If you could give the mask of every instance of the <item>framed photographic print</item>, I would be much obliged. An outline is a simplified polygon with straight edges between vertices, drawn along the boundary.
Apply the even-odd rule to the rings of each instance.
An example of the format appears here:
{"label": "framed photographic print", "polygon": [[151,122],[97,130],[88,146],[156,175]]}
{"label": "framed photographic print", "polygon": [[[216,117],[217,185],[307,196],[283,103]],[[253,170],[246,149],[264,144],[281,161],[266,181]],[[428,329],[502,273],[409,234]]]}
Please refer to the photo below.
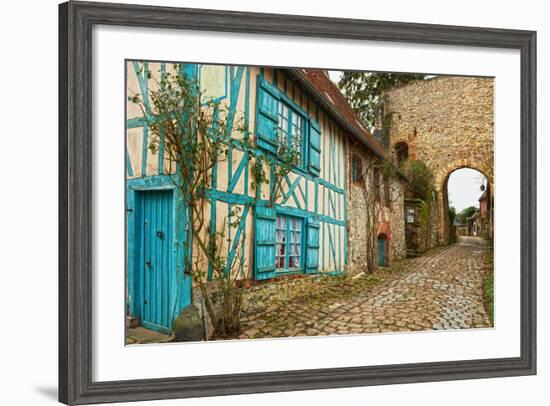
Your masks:
{"label": "framed photographic print", "polygon": [[525,31],[98,3],[70,2],[60,5],[60,334],[60,402],[75,404],[237,394],[536,374],[535,314],[536,193],[535,136],[535,32]]}

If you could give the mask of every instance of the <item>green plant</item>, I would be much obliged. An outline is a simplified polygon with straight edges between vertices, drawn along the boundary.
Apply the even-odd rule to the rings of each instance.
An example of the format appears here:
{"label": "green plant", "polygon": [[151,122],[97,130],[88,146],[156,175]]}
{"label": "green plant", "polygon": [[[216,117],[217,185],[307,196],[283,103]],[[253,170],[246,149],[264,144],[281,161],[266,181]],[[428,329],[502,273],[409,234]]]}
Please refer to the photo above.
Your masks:
{"label": "green plant", "polygon": [[494,325],[494,262],[493,251],[494,250],[490,249],[487,255],[486,262],[487,260],[487,268],[486,273],[483,284],[483,290],[485,306],[490,320],[492,325]]}
{"label": "green plant", "polygon": [[433,207],[435,190],[433,182],[433,175],[431,171],[423,161],[417,160],[408,160],[403,164],[402,168],[408,179],[406,187],[406,193],[409,198],[416,199],[420,202],[419,210],[420,238],[423,245],[421,252],[429,247],[432,226],[431,222],[431,218]]}
{"label": "green plant", "polygon": [[477,209],[473,206],[469,206],[457,214],[456,215],[457,218],[463,223],[470,217],[476,213]]}
{"label": "green plant", "polygon": [[282,187],[283,181],[290,172],[294,169],[301,159],[301,153],[293,149],[286,146],[280,146],[278,153],[278,162],[273,164],[274,168],[272,172],[273,176],[273,186],[270,195],[270,205],[274,205],[281,196],[283,191]]}
{"label": "green plant", "polygon": [[431,194],[434,189],[433,182],[433,175],[431,171],[423,161],[417,160],[408,160],[403,165],[403,170],[408,178],[407,189],[408,197],[426,200],[431,200]]}
{"label": "green plant", "polygon": [[493,272],[489,272],[486,277],[484,281],[484,294],[487,311],[491,324],[494,324],[494,276]]}
{"label": "green plant", "polygon": [[449,243],[455,243],[457,239],[456,232],[456,227],[454,223],[454,222],[456,215],[456,209],[452,206],[450,206],[448,210],[448,215],[450,227],[449,228]]}

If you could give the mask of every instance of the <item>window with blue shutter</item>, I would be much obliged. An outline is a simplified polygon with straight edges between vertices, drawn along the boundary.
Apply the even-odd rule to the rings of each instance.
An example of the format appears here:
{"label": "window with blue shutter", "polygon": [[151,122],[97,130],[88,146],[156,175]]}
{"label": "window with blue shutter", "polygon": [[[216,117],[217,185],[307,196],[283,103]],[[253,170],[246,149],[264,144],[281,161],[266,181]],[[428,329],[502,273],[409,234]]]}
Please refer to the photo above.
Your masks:
{"label": "window with blue shutter", "polygon": [[255,265],[255,270],[254,275],[256,280],[272,279],[275,275],[276,251],[276,214],[274,208],[262,206],[257,206],[255,210],[255,217],[254,221],[255,233],[255,253],[254,257]]}
{"label": "window with blue shutter", "polygon": [[[257,110],[257,143],[259,147],[276,155],[281,153],[283,149],[296,151],[300,157],[298,165],[302,170],[307,170],[306,156],[308,151],[307,145],[305,145],[306,133],[308,125],[307,114],[301,107],[288,97],[275,86],[259,75],[258,79]],[[320,129],[316,123],[317,133],[314,143],[317,153],[316,159],[317,171],[319,173],[320,149]]]}
{"label": "window with blue shutter", "polygon": [[259,76],[258,79],[258,99],[256,132],[257,134],[257,142],[258,146],[273,153],[277,153],[278,148],[279,94],[278,89]]}
{"label": "window with blue shutter", "polygon": [[319,239],[320,223],[318,217],[316,216],[309,219],[307,223],[307,240],[306,247],[307,245],[306,260],[306,273],[313,274],[318,272],[319,264],[319,246],[320,248]]}
{"label": "window with blue shutter", "polygon": [[311,119],[309,121],[309,172],[316,176],[319,176],[321,168],[320,166],[321,152],[321,130],[319,124],[315,120]]}
{"label": "window with blue shutter", "polygon": [[292,107],[291,103],[284,97],[280,98],[278,110],[278,150],[279,154],[285,148],[295,151],[299,156],[298,165],[303,167],[303,158],[304,152],[303,143],[303,139],[305,116],[296,109]]}

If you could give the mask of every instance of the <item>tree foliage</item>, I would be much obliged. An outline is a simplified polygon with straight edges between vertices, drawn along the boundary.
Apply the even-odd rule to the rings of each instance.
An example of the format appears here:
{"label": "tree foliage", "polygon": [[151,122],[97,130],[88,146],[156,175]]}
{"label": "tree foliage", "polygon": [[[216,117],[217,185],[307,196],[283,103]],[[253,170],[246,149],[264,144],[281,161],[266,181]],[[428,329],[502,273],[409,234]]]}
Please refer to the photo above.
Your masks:
{"label": "tree foliage", "polygon": [[423,161],[417,160],[407,160],[402,167],[408,179],[407,186],[407,194],[409,198],[421,199],[427,201],[431,200],[431,194],[434,189],[433,182],[433,175],[431,171]]}
{"label": "tree foliage", "polygon": [[416,74],[384,73],[349,71],[345,71],[338,84],[352,107],[366,127],[373,129],[381,97],[384,92],[396,86],[402,85],[413,81],[425,79],[425,75]]}
{"label": "tree foliage", "polygon": [[465,223],[467,218],[468,218],[475,214],[477,211],[476,207],[472,206],[470,206],[460,211],[457,215],[456,213],[456,217],[461,223]]}
{"label": "tree foliage", "polygon": [[449,221],[452,223],[457,215],[456,210],[454,206],[450,206],[448,210]]}
{"label": "tree foliage", "polygon": [[408,179],[406,186],[406,194],[408,198],[416,199],[420,201],[419,211],[420,235],[420,240],[423,247],[423,251],[429,247],[432,236],[432,232],[434,225],[434,220],[432,211],[435,197],[435,190],[432,172],[423,161],[417,160],[408,160],[403,164],[402,169],[405,173]]}
{"label": "tree foliage", "polygon": [[449,243],[455,243],[457,239],[456,231],[456,227],[454,223],[455,218],[457,214],[454,206],[449,206],[448,210],[449,226]]}

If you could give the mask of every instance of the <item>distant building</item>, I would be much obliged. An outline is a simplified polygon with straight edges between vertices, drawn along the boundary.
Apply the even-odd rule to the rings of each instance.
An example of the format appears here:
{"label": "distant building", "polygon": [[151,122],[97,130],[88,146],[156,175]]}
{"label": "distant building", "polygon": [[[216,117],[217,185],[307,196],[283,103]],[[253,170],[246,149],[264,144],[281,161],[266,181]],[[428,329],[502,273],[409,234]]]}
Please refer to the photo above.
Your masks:
{"label": "distant building", "polygon": [[487,237],[492,238],[493,234],[493,212],[492,208],[493,200],[491,192],[489,185],[479,198],[479,205],[480,217],[481,229],[482,235]]}
{"label": "distant building", "polygon": [[467,229],[468,234],[466,235],[473,236],[480,236],[482,227],[481,226],[481,219],[480,214],[478,209],[474,214],[466,219]]}
{"label": "distant building", "polygon": [[456,232],[456,236],[459,236],[468,235],[468,232],[467,225],[462,222],[456,217],[455,217],[453,221],[453,224],[455,228]]}

